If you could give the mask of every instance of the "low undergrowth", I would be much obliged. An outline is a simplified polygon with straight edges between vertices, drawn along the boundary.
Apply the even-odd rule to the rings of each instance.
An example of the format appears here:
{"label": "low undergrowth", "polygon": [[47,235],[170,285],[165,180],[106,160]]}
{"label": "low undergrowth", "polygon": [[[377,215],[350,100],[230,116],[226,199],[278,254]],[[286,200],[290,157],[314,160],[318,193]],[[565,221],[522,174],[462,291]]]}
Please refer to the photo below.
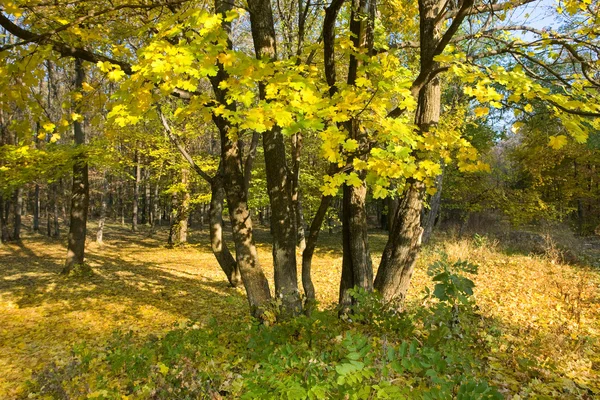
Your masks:
{"label": "low undergrowth", "polygon": [[[484,235],[461,239],[443,237],[422,250],[402,313],[395,311],[377,297],[356,291],[357,304],[349,318],[339,319],[335,307],[342,259],[337,235],[325,235],[314,260],[314,279],[320,306],[311,318],[302,317],[268,327],[257,325],[246,317],[246,303],[242,289],[229,289],[206,243],[205,232],[195,232],[194,242],[186,248],[170,249],[160,245],[167,239],[164,231],[142,239],[114,226],[102,248],[90,244],[87,254],[93,276],[60,276],[64,254],[63,242],[37,237],[26,238],[21,244],[0,247],[0,398],[107,398],[152,399],[191,398],[402,398],[476,398],[487,397],[591,399],[600,396],[600,273],[590,260],[598,260],[600,246],[581,246],[586,252],[573,251],[583,261],[573,264],[551,252],[515,251],[500,240]],[[385,243],[385,234],[372,232],[374,266]],[[258,245],[271,284],[270,247],[266,239]]]}
{"label": "low undergrowth", "polygon": [[418,399],[502,399],[501,393],[483,379],[485,363],[480,355],[486,352],[475,322],[478,317],[472,297],[474,282],[461,273],[475,273],[477,267],[466,262],[451,263],[444,257],[429,267],[429,274],[435,283],[435,289],[424,294],[429,306],[418,309],[416,313],[400,312],[386,304],[376,295],[357,290],[353,291],[355,303],[351,314],[340,321],[334,309],[317,312],[310,318],[300,317],[268,327],[246,319],[223,325],[215,320],[203,325],[191,322],[176,328],[160,338],[152,338],[141,344],[137,342],[131,333],[117,332],[107,346],[100,349],[90,349],[84,345],[77,346],[71,359],[61,366],[52,365],[37,373],[28,384],[29,398],[49,396],[53,398],[100,398],[104,399],[141,398],[217,399],[221,398],[264,399],[400,399],[405,398]]}

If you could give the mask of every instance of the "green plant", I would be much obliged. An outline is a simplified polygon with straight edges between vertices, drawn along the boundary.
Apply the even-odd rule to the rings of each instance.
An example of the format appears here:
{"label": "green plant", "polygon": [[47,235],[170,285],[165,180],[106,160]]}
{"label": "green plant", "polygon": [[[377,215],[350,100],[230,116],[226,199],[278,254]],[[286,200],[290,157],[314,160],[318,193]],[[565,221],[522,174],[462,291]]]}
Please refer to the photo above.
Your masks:
{"label": "green plant", "polygon": [[443,302],[445,302],[453,306],[470,304],[470,298],[473,294],[474,282],[461,273],[476,274],[478,267],[474,264],[461,260],[451,263],[449,261],[446,254],[442,254],[441,258],[429,266],[427,273],[435,283],[437,282],[432,293],[426,288],[427,296],[432,296]]}

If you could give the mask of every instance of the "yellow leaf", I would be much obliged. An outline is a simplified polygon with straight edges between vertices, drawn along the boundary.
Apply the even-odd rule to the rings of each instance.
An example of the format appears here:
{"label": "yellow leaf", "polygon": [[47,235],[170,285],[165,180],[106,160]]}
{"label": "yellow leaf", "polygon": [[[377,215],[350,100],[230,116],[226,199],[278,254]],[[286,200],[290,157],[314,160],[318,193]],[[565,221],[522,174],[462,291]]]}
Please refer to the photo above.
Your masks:
{"label": "yellow leaf", "polygon": [[553,149],[558,150],[566,145],[567,141],[567,137],[564,135],[559,135],[557,136],[551,136],[549,139],[548,145],[553,148]]}
{"label": "yellow leaf", "polygon": [[126,74],[119,68],[115,69],[111,70],[113,71],[108,72],[107,77],[108,75],[109,80],[114,81],[118,81],[123,78],[123,76]]}
{"label": "yellow leaf", "polygon": [[159,370],[161,374],[166,375],[168,373],[169,369],[166,365],[162,363],[158,363]]}
{"label": "yellow leaf", "polygon": [[56,126],[56,125],[50,122],[45,122],[42,126],[42,128],[46,131],[50,133],[53,132]]}
{"label": "yellow leaf", "polygon": [[486,107],[478,107],[474,109],[474,112],[477,117],[481,117],[489,114],[489,109]]}
{"label": "yellow leaf", "polygon": [[84,91],[89,92],[96,90],[94,88],[86,82],[83,82],[82,86]]}
{"label": "yellow leaf", "polygon": [[524,124],[525,123],[520,122],[516,122],[511,128],[511,131],[516,134]]}
{"label": "yellow leaf", "polygon": [[371,82],[366,78],[364,77],[360,77],[356,79],[355,84],[358,87],[365,87],[369,86]]}

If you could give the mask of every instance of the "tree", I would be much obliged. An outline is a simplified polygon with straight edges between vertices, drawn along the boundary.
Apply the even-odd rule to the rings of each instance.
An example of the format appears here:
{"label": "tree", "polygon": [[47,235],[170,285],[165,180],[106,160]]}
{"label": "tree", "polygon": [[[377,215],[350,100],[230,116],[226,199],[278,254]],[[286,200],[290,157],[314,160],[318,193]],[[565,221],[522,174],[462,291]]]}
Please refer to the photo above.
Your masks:
{"label": "tree", "polygon": [[[89,194],[88,165],[85,154],[82,149],[85,144],[85,134],[83,128],[81,119],[83,119],[81,106],[76,106],[75,110],[76,116],[73,123],[74,141],[80,152],[75,158],[73,166],[73,180],[71,197],[70,218],[70,225],[68,237],[67,256],[65,264],[62,273],[67,274],[77,267],[84,268],[84,260],[85,244],[87,228],[87,220],[89,204]],[[82,60],[75,58],[75,85],[76,93],[82,91],[85,77],[85,73]]]}

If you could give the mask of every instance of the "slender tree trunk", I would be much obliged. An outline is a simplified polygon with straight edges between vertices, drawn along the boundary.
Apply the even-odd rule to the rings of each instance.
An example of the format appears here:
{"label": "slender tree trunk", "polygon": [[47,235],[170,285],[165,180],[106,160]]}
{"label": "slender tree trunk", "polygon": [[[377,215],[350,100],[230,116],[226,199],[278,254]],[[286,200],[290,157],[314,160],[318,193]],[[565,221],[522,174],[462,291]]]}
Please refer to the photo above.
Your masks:
{"label": "slender tree trunk", "polygon": [[6,211],[8,202],[4,198],[4,197],[0,195],[0,243],[5,243],[9,241],[10,237],[8,227],[8,221],[7,217],[8,213]]}
{"label": "slender tree trunk", "polygon": [[119,210],[121,226],[124,227],[125,225],[125,208],[124,197],[126,194],[126,190],[124,185],[122,181],[119,185],[118,191],[119,203]]}
{"label": "slender tree trunk", "polygon": [[39,224],[40,216],[40,190],[39,183],[35,185],[34,197],[33,218],[33,231],[35,232],[39,232],[40,228],[40,222]]}
{"label": "slender tree trunk", "polygon": [[181,182],[183,187],[185,191],[180,195],[181,200],[179,203],[179,208],[177,218],[178,229],[177,238],[178,244],[182,244],[187,243],[188,225],[188,217],[190,212],[189,207],[190,197],[188,185],[189,185],[188,179],[189,171],[186,169],[181,169]]}
{"label": "slender tree trunk", "polygon": [[306,242],[304,224],[304,217],[302,209],[300,187],[299,181],[300,179],[300,168],[302,144],[302,137],[301,133],[297,133],[292,136],[292,177],[291,181],[292,191],[292,201],[295,219],[297,238],[297,244],[302,252],[306,247]]}
{"label": "slender tree trunk", "polygon": [[101,205],[100,216],[98,224],[98,228],[96,236],[96,242],[100,244],[104,243],[103,242],[103,237],[106,215],[107,207],[108,187],[108,183],[107,174],[105,171],[103,179],[103,187],[101,197]]}
{"label": "slender tree trunk", "polygon": [[139,193],[140,189],[141,173],[140,158],[137,149],[134,156],[135,170],[135,177],[133,198],[132,211],[132,231],[137,233],[138,221]]}
{"label": "slender tree trunk", "polygon": [[214,255],[232,287],[237,287],[241,282],[241,278],[240,271],[236,262],[226,244],[223,233],[223,220],[222,216],[225,193],[223,186],[223,178],[218,172],[211,183],[211,198],[209,212],[210,235],[211,247]]}
{"label": "slender tree trunk", "polygon": [[21,227],[23,206],[23,192],[22,188],[19,188],[15,191],[13,204],[14,208],[13,215],[14,213],[13,232],[13,240],[20,241],[21,239],[20,235],[21,231]]}
{"label": "slender tree trunk", "polygon": [[[88,165],[85,154],[80,152],[77,156],[73,168],[73,182],[71,198],[70,217],[70,226],[68,238],[68,249],[66,261],[62,273],[67,274],[76,266],[84,267],[84,256],[89,199]],[[76,77],[75,84],[76,90],[81,91],[82,89],[85,76],[82,59],[75,59],[75,71]],[[85,143],[85,135],[82,124],[79,120],[74,121],[74,133],[75,145],[81,148]],[[82,114],[81,106],[77,104],[76,111],[78,114]]]}
{"label": "slender tree trunk", "polygon": [[45,210],[46,216],[46,220],[47,236],[50,237],[52,236],[52,232],[51,211],[51,202],[52,204],[51,198],[52,184],[50,184],[47,188],[46,199]]}
{"label": "slender tree trunk", "polygon": [[56,183],[52,185],[52,202],[53,210],[52,214],[53,218],[53,230],[52,237],[57,238],[60,236],[60,227],[58,215],[59,215],[58,191],[58,186]]}
{"label": "slender tree trunk", "polygon": [[[63,221],[63,225],[68,226],[70,225],[69,215],[67,212],[66,200],[69,196],[66,188],[63,179],[60,179],[60,203],[57,200],[57,208],[59,204],[60,204],[61,213]],[[57,197],[58,195],[58,186],[57,188]],[[56,214],[58,217],[58,210]]]}
{"label": "slender tree trunk", "polygon": [[180,194],[171,194],[171,210],[169,214],[169,229],[168,243],[171,247],[176,244],[176,238],[178,229],[177,226],[178,195]]}
{"label": "slender tree trunk", "polygon": [[151,197],[150,174],[150,168],[147,166],[144,170],[144,196],[143,205],[142,224],[146,224],[151,226]]}
{"label": "slender tree trunk", "polygon": [[444,173],[442,169],[442,173],[436,177],[436,191],[434,195],[430,197],[429,208],[425,213],[423,224],[423,229],[422,244],[427,244],[431,237],[439,212],[441,204],[441,198],[443,183],[443,175]]}
{"label": "slender tree trunk", "polygon": [[323,196],[318,209],[311,224],[306,242],[306,246],[302,253],[302,283],[306,299],[304,309],[305,315],[310,315],[315,306],[315,289],[312,281],[311,270],[312,260],[318,239],[321,227],[332,199],[332,196]]}
{"label": "slender tree trunk", "polygon": [[159,206],[160,200],[159,193],[160,195],[159,186],[159,182],[157,181],[154,188],[154,193],[152,201],[152,215],[151,219],[152,231],[155,232],[157,227],[158,224],[159,226],[160,220],[160,215]]}

